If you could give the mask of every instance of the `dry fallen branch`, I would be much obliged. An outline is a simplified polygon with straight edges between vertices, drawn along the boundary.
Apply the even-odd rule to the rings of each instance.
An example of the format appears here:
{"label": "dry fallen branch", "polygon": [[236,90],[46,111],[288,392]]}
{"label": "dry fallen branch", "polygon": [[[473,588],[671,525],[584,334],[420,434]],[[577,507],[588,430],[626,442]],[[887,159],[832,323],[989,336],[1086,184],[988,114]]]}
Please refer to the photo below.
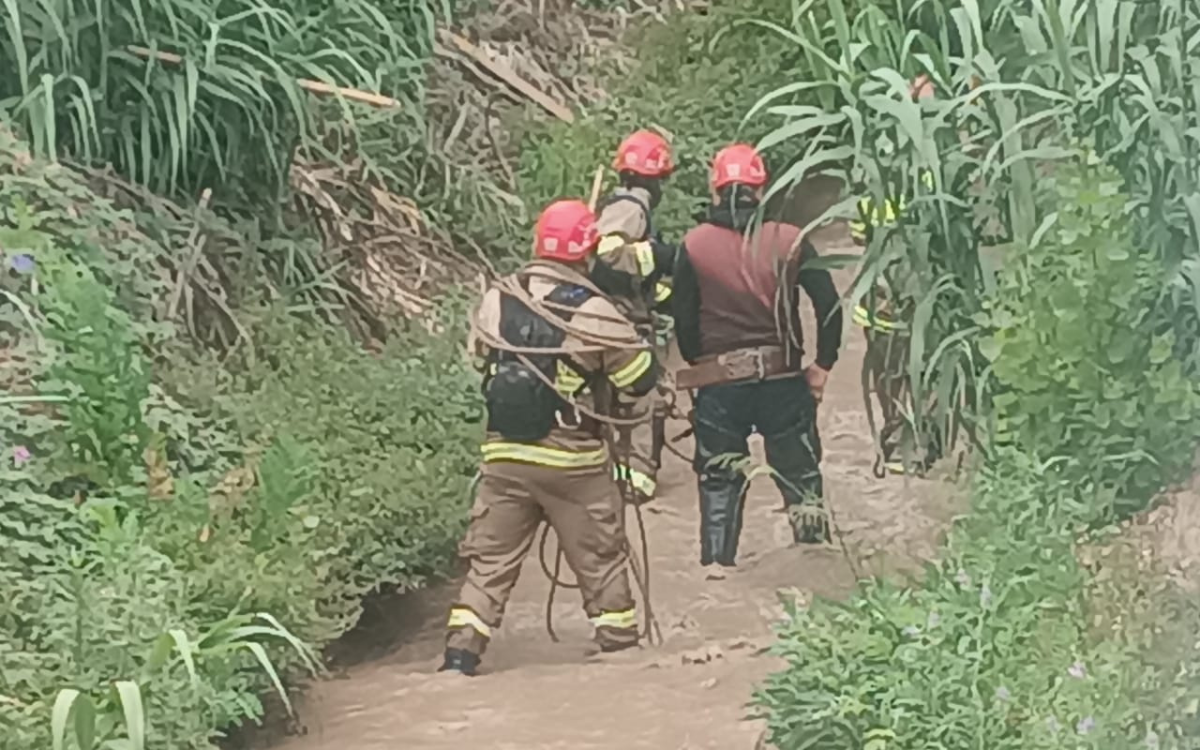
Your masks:
{"label": "dry fallen branch", "polygon": [[[319,228],[327,255],[350,262],[348,275],[340,280],[354,291],[360,314],[374,318],[398,313],[408,317],[420,317],[432,309],[437,290],[473,277],[480,265],[456,250],[451,239],[445,234],[428,225],[420,209],[412,199],[392,192],[375,180],[355,177],[352,167],[307,162],[298,154],[291,167],[291,184],[300,209],[311,217]],[[381,339],[383,332],[371,334]]]}
{"label": "dry fallen branch", "polygon": [[[444,30],[439,30],[438,37],[484,67],[498,78],[564,122],[571,123],[575,120],[574,113],[565,105],[551,97],[522,78],[506,64],[491,57],[488,53],[465,38]],[[435,44],[435,50],[439,55],[447,56],[452,54],[444,47]]]}

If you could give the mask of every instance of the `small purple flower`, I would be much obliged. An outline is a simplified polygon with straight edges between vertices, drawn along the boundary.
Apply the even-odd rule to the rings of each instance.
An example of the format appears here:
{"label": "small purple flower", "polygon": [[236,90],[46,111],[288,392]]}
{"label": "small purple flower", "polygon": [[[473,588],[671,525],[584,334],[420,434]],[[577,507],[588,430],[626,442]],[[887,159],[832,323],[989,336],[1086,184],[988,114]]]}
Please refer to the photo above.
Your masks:
{"label": "small purple flower", "polygon": [[903,629],[903,634],[909,637],[915,637],[919,636],[921,631],[917,626],[909,625]]}
{"label": "small purple flower", "polygon": [[965,588],[971,586],[971,579],[965,570],[961,569],[957,573],[956,580],[959,585]]}
{"label": "small purple flower", "polygon": [[1002,686],[997,688],[995,695],[998,700],[1002,702],[1008,702],[1011,698],[1011,693],[1006,687]]}
{"label": "small purple flower", "polygon": [[1087,671],[1085,666],[1081,661],[1077,661],[1071,665],[1068,670],[1068,674],[1075,679],[1085,679],[1087,676]]}
{"label": "small purple flower", "polygon": [[940,615],[936,612],[930,612],[927,621],[927,628],[934,628],[941,624],[941,619]]}
{"label": "small purple flower", "polygon": [[989,608],[993,599],[993,595],[990,587],[985,583],[980,590],[980,606],[985,609]]}
{"label": "small purple flower", "polygon": [[12,451],[13,461],[14,465],[18,467],[31,460],[32,456],[29,450],[24,446],[15,446]]}
{"label": "small purple flower", "polygon": [[27,254],[15,254],[10,258],[9,263],[10,268],[19,274],[26,275],[32,273],[35,267],[35,262],[32,256]]}
{"label": "small purple flower", "polygon": [[1088,735],[1094,728],[1095,730],[1096,723],[1093,717],[1089,716],[1084,718],[1077,724],[1076,729],[1077,733],[1081,735]]}
{"label": "small purple flower", "polygon": [[1158,750],[1160,743],[1158,734],[1154,731],[1150,730],[1147,735],[1145,743],[1148,750]]}

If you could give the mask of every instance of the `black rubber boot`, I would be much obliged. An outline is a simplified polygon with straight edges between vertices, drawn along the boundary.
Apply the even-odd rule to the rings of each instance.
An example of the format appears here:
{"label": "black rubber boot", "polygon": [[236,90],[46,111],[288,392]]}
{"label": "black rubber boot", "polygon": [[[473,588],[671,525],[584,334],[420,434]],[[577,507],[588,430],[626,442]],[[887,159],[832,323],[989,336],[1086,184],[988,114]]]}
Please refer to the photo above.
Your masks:
{"label": "black rubber boot", "polygon": [[475,676],[481,659],[479,655],[462,649],[446,648],[444,656],[444,662],[438,672],[457,672],[467,676]]}
{"label": "black rubber boot", "polygon": [[699,489],[701,508],[701,565],[709,565],[715,562],[726,567],[735,565],[742,522],[742,510],[744,502],[742,490],[746,479],[739,474],[731,476],[723,472],[705,472],[700,475]]}
{"label": "black rubber boot", "polygon": [[725,544],[722,554],[715,560],[720,564],[731,568],[735,565],[739,547],[740,535],[742,530],[744,511],[746,500],[746,477],[739,473],[734,480],[732,490],[732,499],[727,520]]}

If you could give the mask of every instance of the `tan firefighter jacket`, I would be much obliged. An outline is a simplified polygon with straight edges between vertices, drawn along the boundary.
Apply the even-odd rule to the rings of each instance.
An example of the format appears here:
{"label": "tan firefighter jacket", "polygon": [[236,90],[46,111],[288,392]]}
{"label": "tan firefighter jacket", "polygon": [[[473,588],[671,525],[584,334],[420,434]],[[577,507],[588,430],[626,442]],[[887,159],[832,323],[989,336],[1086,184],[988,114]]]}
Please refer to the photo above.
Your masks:
{"label": "tan firefighter jacket", "polygon": [[670,288],[661,278],[670,273],[671,260],[664,248],[657,248],[652,238],[649,216],[650,193],[641,188],[620,188],[601,204],[597,218],[597,226],[601,239],[597,254],[597,264],[604,264],[610,272],[603,276],[593,272],[593,279],[611,296],[618,307],[645,336],[654,330],[653,310],[655,305],[664,303],[670,295]]}
{"label": "tan firefighter jacket", "polygon": [[[610,457],[601,433],[594,421],[580,415],[581,426],[559,425],[543,440],[533,443],[509,442],[496,433],[487,433],[482,449],[484,462],[513,461],[562,468],[588,467],[605,464]],[[594,373],[593,384],[574,397],[585,408],[603,415],[610,414],[616,392],[623,391],[636,395],[648,393],[656,383],[658,366],[653,353],[643,345],[627,344],[623,347],[594,351],[583,351],[570,355],[577,368],[587,373]],[[638,342],[638,333],[606,296],[595,295],[580,304],[569,326],[592,336],[624,342]],[[542,300],[561,283],[589,284],[586,277],[571,267],[555,262],[534,260],[518,274],[533,271],[552,278],[537,276],[530,277],[529,290],[532,296]],[[494,338],[500,335],[501,292],[494,288],[486,292],[476,313],[476,327]],[[585,382],[576,371],[560,361],[557,366],[556,389],[567,398],[576,393]],[[562,348],[579,350],[585,344],[568,330]],[[489,348],[476,337],[470,344],[475,356],[486,357]]]}

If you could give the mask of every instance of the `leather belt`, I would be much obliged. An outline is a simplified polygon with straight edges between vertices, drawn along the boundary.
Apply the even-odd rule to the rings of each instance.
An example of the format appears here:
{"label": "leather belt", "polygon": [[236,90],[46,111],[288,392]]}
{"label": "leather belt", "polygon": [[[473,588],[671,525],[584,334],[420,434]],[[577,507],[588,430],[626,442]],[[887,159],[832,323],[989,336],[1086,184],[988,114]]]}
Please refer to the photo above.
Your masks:
{"label": "leather belt", "polygon": [[777,376],[799,374],[799,369],[789,363],[783,349],[777,345],[740,349],[703,359],[691,366],[683,368],[675,373],[676,389],[689,390],[719,384],[755,380],[763,380]]}

